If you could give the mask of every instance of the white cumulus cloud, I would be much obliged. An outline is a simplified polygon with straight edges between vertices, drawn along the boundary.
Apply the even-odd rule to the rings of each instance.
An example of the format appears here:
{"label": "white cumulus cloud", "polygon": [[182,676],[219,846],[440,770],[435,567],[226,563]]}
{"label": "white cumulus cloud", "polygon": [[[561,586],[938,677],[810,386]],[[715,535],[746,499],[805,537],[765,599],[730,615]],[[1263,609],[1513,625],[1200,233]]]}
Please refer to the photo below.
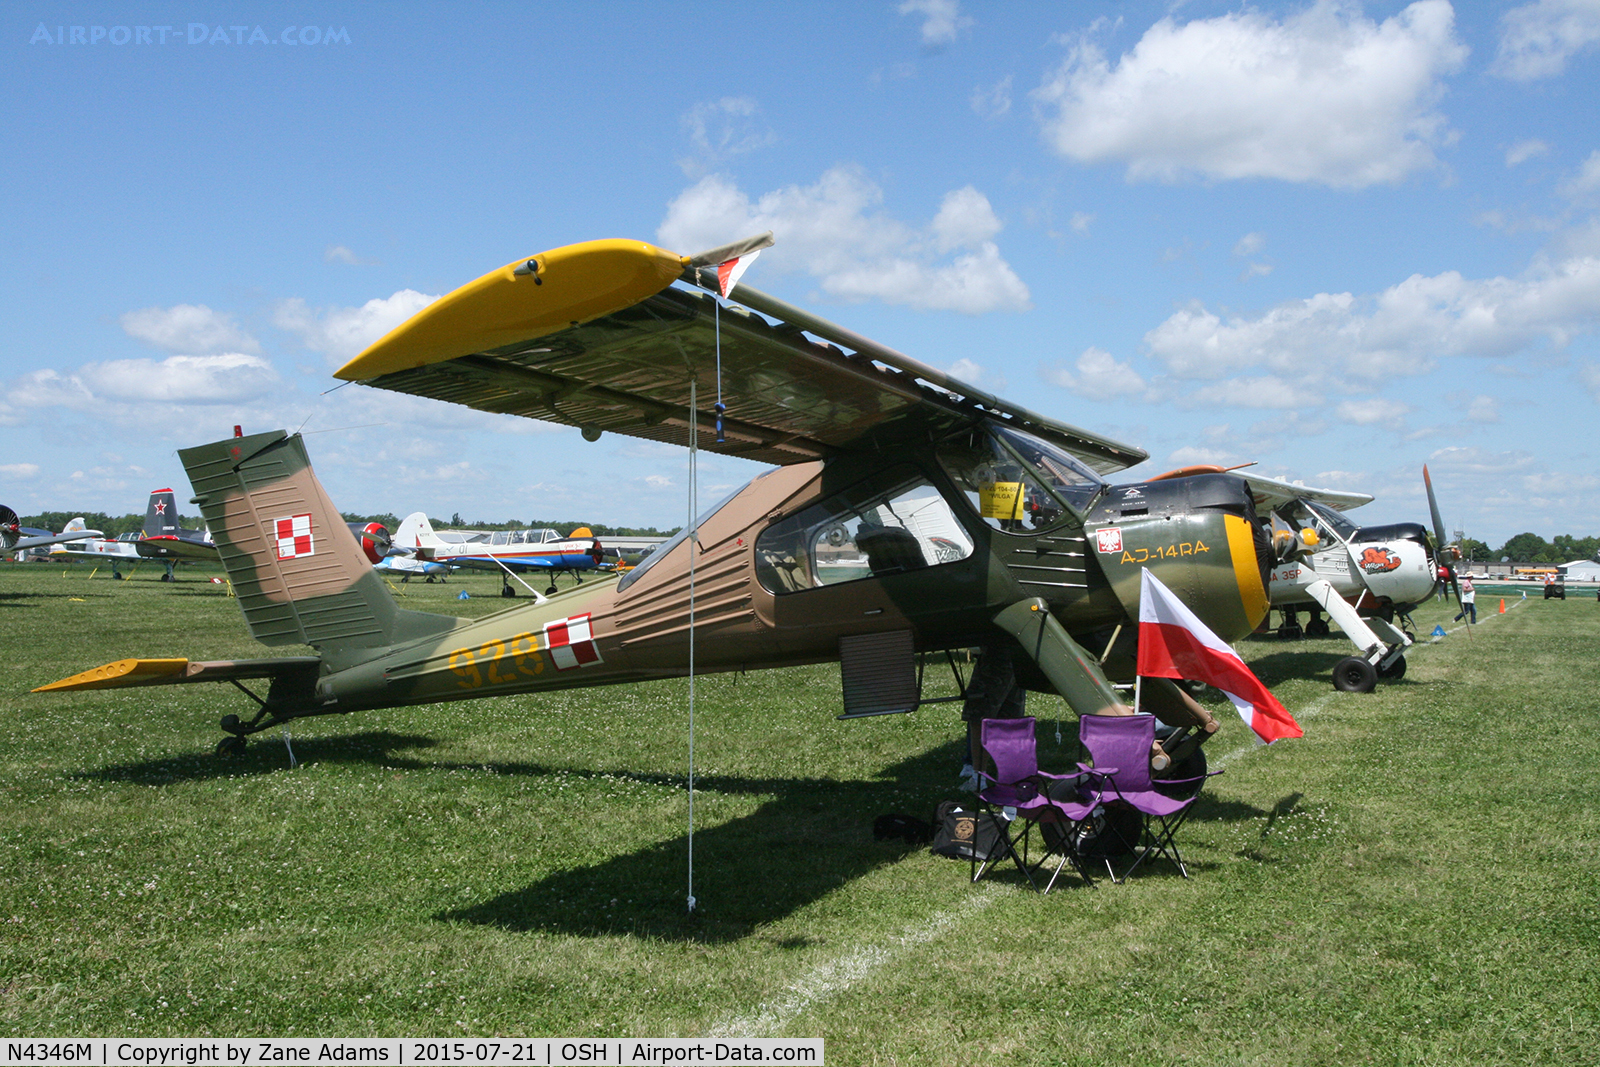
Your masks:
{"label": "white cumulus cloud", "polygon": [[1429,277],[1416,275],[1375,295],[1359,299],[1350,293],[1322,294],[1277,306],[1260,315],[1222,317],[1198,304],[1179,310],[1144,337],[1150,353],[1178,379],[1216,380],[1247,372],[1264,371],[1308,382],[1338,383],[1341,391],[1374,390],[1396,376],[1414,375],[1434,368],[1441,359],[1459,357],[1505,357],[1541,344],[1561,349],[1575,335],[1600,328],[1600,258],[1589,256],[1546,266],[1522,278],[1466,279],[1455,271]]}
{"label": "white cumulus cloud", "polygon": [[1117,360],[1110,352],[1091,346],[1079,355],[1071,369],[1064,367],[1041,367],[1041,372],[1047,380],[1076,394],[1092,400],[1105,400],[1142,393],[1147,386],[1143,378],[1128,362]]}
{"label": "white cumulus cloud", "polygon": [[1561,74],[1572,56],[1600,42],[1600,4],[1593,0],[1539,0],[1510,9],[1502,16],[1499,50],[1491,69],[1493,73],[1514,80],[1529,81]]}
{"label": "white cumulus cloud", "polygon": [[1519,165],[1531,158],[1548,153],[1549,145],[1538,139],[1525,139],[1514,144],[1507,149],[1505,159],[1507,167],[1513,167]]}
{"label": "white cumulus cloud", "polygon": [[1180,24],[1166,17],[1150,28],[1131,51],[1111,61],[1086,35],[1075,42],[1066,61],[1033,93],[1045,139],[1057,153],[1083,163],[1124,162],[1130,180],[1175,180],[1194,174],[1210,179],[1268,178],[1351,188],[1396,181],[1437,164],[1433,149],[1451,139],[1444,116],[1435,109],[1445,75],[1460,66],[1467,52],[1454,35],[1453,10],[1445,0],[1421,0],[1379,24],[1348,4],[1321,0],[1308,9],[1278,21],[1253,9]]}
{"label": "white cumulus cloud", "polygon": [[923,19],[920,35],[924,47],[937,47],[953,43],[961,31],[971,26],[973,22],[971,18],[961,14],[959,0],[903,0],[897,11],[903,15],[920,15]]}
{"label": "white cumulus cloud", "polygon": [[923,310],[952,310],[974,315],[999,310],[1024,310],[1030,306],[1030,291],[1003,258],[994,240],[1002,225],[985,196],[970,186],[947,193],[935,218],[923,227],[910,226],[881,212],[882,190],[856,168],[841,165],[827,170],[814,186],[787,186],[752,199],[730,180],[715,174],[702,179],[671,202],[656,237],[664,247],[689,253],[719,245],[740,236],[772,229],[777,244],[763,255],[757,271],[800,271],[815,277],[824,291],[838,298],[857,301],[873,299]]}
{"label": "white cumulus cloud", "polygon": [[386,298],[374,298],[359,307],[330,307],[313,310],[300,298],[285,299],[276,310],[273,323],[283,330],[298,335],[307,348],[327,355],[333,365],[342,365],[396,326],[438,298],[405,288]]}
{"label": "white cumulus cloud", "polygon": [[215,311],[204,305],[181,304],[169,308],[151,307],[125,313],[120,319],[121,326],[128,335],[159,349],[177,354],[192,354],[229,350],[253,353],[260,351],[257,341],[237,325],[230,314]]}

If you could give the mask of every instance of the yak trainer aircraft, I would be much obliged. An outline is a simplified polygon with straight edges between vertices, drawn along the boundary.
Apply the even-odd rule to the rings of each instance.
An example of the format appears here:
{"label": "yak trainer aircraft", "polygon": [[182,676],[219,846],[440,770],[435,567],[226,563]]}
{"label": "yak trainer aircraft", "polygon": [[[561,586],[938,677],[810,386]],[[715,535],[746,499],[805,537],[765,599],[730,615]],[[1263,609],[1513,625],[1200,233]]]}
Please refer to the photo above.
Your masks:
{"label": "yak trainer aircraft", "polygon": [[[341,518],[314,475],[301,437],[276,430],[180,451],[253,635],[268,645],[311,645],[313,655],[221,662],[124,659],[40,688],[51,691],[211,681],[267,683],[253,718],[224,717],[222,752],[240,750],[247,735],[302,717],[687,674],[692,632],[698,673],[841,661],[845,716],[903,712],[919,706],[918,653],[977,647],[1011,661],[1018,685],[1060,694],[1079,715],[1128,713],[1115,684],[1134,675],[1141,569],[1148,568],[1225,641],[1249,635],[1266,614],[1272,543],[1243,478],[1221,472],[1111,486],[1103,477],[1147,458],[1144,451],[1031,412],[747,286],[734,286],[722,307],[714,268],[762,243],[760,238],[688,258],[636,240],[604,240],[557,248],[494,270],[420,311],[336,372],[342,380],[580,428],[591,442],[607,431],[775,464],[657,549],[638,567],[473,621],[400,609],[348,536],[332,533]],[[1173,681],[1144,679],[1142,704],[1176,729],[1152,765],[1181,767],[1217,723]]]}
{"label": "yak trainer aircraft", "polygon": [[509,581],[515,573],[535,572],[548,575],[551,582],[544,595],[553,595],[557,590],[555,578],[558,573],[571,573],[581,585],[581,572],[596,569],[604,557],[602,546],[587,527],[580,527],[565,539],[554,529],[544,528],[474,533],[464,540],[448,541],[435,532],[426,514],[418,511],[404,519],[393,540],[396,549],[415,556],[418,561],[456,567],[500,572],[502,579],[502,597],[517,596]]}

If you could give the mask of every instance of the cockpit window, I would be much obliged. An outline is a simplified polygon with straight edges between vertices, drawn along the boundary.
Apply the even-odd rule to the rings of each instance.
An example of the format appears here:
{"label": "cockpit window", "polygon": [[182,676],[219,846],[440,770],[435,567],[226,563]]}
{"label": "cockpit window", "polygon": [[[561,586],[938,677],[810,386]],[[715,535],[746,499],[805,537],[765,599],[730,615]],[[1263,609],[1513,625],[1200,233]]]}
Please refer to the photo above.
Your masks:
{"label": "cockpit window", "polygon": [[1358,528],[1338,510],[1323,504],[1303,499],[1301,502],[1311,518],[1323,532],[1332,534],[1337,540],[1346,543],[1352,540]]}
{"label": "cockpit window", "polygon": [[911,467],[900,467],[885,471],[864,483],[772,524],[758,537],[755,547],[756,578],[769,591],[780,595],[845,582],[912,571],[966,558],[975,547],[936,488]]}
{"label": "cockpit window", "polygon": [[1021,532],[1046,529],[1069,515],[1081,518],[1106,486],[1101,478],[1084,464],[1056,446],[1015,428],[995,425],[943,443],[938,450],[939,461],[982,518],[994,529]]}

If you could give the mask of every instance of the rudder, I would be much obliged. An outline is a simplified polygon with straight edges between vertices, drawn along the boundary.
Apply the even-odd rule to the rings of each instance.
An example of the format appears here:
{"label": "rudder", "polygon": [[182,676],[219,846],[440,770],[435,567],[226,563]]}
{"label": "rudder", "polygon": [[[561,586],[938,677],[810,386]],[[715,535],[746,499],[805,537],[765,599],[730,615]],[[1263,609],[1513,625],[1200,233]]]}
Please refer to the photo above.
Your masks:
{"label": "rudder", "polygon": [[344,530],[345,522],[314,475],[301,437],[278,430],[178,451],[253,636],[267,645],[303,643],[322,649],[326,658],[343,648],[366,649],[395,644],[454,628],[455,618],[399,610],[355,541]]}

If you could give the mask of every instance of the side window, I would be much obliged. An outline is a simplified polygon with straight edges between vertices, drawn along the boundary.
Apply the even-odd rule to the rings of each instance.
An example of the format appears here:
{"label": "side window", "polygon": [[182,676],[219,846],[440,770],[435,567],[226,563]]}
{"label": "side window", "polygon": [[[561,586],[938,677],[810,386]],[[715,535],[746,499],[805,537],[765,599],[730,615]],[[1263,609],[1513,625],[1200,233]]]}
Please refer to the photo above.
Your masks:
{"label": "side window", "polygon": [[846,582],[903,573],[966,558],[974,546],[938,491],[922,477],[902,467],[899,471],[813,506],[772,525],[758,537],[755,548],[757,578],[765,589],[779,595]]}

